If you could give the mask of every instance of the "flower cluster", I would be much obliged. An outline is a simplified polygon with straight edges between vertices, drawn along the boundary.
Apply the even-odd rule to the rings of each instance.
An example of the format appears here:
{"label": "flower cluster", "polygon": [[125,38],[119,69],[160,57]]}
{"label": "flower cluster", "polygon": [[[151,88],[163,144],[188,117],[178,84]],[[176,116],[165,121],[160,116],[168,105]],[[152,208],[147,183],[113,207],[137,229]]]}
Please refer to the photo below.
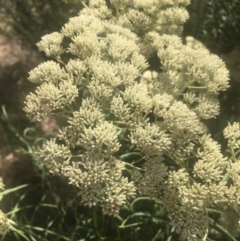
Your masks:
{"label": "flower cluster", "polygon": [[[5,214],[0,210],[0,235],[2,235],[6,233],[8,231],[9,227],[8,220]],[[0,189],[3,190],[4,188],[4,186],[2,178],[0,178]]]}
{"label": "flower cluster", "polygon": [[[207,208],[219,202],[225,202],[238,208],[240,185],[238,158],[233,152],[239,147],[239,124],[229,125],[224,132],[232,157],[228,159],[222,155],[220,145],[211,138],[203,121],[217,116],[219,111],[218,93],[228,88],[228,72],[223,62],[216,56],[211,54],[202,47],[193,48],[182,44],[181,39],[172,33],[180,34],[182,24],[187,18],[185,7],[189,0],[130,0],[110,0],[107,6],[104,0],[90,0],[88,5],[75,17],[70,19],[60,32],[47,35],[38,43],[39,49],[55,60],[43,63],[30,72],[29,80],[40,85],[35,92],[27,96],[25,104],[25,111],[30,118],[39,121],[50,115],[54,115],[59,121],[60,129],[56,138],[45,142],[36,153],[36,159],[44,163],[52,173],[68,177],[70,183],[78,188],[84,204],[89,206],[100,205],[105,214],[116,215],[125,201],[134,197],[136,193],[162,199],[163,204],[169,215],[170,221],[183,240],[197,240],[208,233]],[[148,74],[149,59],[153,54],[157,55],[160,62],[159,70]],[[125,162],[124,156],[131,151],[139,154]],[[69,46],[62,48],[62,39],[68,39]],[[132,176],[123,176],[126,168]]]}

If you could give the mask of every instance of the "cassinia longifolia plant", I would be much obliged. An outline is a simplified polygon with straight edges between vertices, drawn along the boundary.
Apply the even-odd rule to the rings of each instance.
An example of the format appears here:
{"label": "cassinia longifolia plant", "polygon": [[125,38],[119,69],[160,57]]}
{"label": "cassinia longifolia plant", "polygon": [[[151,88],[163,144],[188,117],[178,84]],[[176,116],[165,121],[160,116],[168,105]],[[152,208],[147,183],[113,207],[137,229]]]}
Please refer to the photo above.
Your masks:
{"label": "cassinia longifolia plant", "polygon": [[[181,37],[182,27],[188,16],[185,6],[189,4],[190,0],[109,0],[89,0],[77,17],[70,18],[60,31],[45,35],[37,45],[40,50],[53,59],[41,64],[30,72],[29,80],[39,85],[34,93],[30,93],[26,98],[24,109],[30,119],[40,121],[51,115],[57,118],[60,127],[57,137],[46,141],[38,151],[34,153],[35,157],[49,168],[51,173],[68,177],[69,183],[76,186],[84,204],[90,207],[100,205],[105,214],[116,215],[124,203],[138,194],[160,199],[168,214],[171,224],[182,240],[201,240],[208,235],[208,209],[219,203],[225,203],[238,210],[240,202],[240,167],[239,163],[240,127],[237,123],[227,126],[223,134],[228,140],[228,147],[231,155],[224,157],[219,144],[211,138],[203,121],[215,117],[219,114],[218,93],[228,88],[229,73],[221,59],[202,48],[191,48],[182,44]],[[146,73],[151,67],[150,60],[154,54],[159,61],[158,70]]]}

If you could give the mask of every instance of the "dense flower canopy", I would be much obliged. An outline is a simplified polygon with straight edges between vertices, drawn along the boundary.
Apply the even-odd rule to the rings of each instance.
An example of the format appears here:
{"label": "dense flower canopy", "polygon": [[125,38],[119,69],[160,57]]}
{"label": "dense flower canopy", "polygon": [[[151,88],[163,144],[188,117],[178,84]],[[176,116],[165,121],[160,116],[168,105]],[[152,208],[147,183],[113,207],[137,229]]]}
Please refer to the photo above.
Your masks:
{"label": "dense flower canopy", "polygon": [[[137,193],[161,199],[172,224],[183,240],[198,240],[207,233],[208,225],[206,209],[219,201],[223,201],[238,206],[240,201],[234,198],[240,194],[239,170],[235,166],[238,160],[232,161],[222,155],[219,144],[210,137],[204,120],[216,117],[219,113],[218,93],[228,88],[228,72],[222,60],[201,47],[193,48],[183,45],[180,37],[182,26],[188,16],[184,7],[190,2],[186,0],[161,0],[138,1],[110,0],[111,8],[102,0],[91,0],[78,16],[70,19],[60,32],[46,35],[38,44],[39,49],[55,60],[43,63],[29,72],[29,81],[40,84],[34,93],[27,95],[25,110],[30,119],[40,121],[50,115],[55,115],[63,123],[56,138],[46,141],[34,155],[47,166],[52,173],[64,175],[69,178],[69,182],[77,187],[84,203],[89,206],[100,205],[106,214],[117,214],[126,200],[135,197]],[[235,124],[228,126],[224,133],[229,142],[229,148],[239,148],[239,126]],[[159,69],[149,75],[147,70],[150,66],[148,59],[155,53],[160,61]],[[134,151],[142,157],[126,162],[123,156]],[[234,185],[229,186],[227,180],[232,180]],[[129,175],[123,173],[127,168]]]}

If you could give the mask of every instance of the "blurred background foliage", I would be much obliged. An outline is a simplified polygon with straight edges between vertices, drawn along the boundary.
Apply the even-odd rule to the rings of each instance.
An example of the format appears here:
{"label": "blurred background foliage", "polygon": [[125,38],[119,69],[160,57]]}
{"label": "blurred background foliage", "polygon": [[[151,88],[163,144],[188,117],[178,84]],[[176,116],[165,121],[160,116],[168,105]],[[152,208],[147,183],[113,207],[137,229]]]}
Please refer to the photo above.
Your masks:
{"label": "blurred background foliage", "polygon": [[[87,240],[132,241],[165,241],[178,241],[165,214],[158,201],[143,197],[137,199],[125,205],[117,218],[103,216],[99,208],[89,208],[82,206],[79,198],[74,187],[70,186],[64,178],[50,175],[44,167],[34,161],[31,154],[43,140],[53,135],[49,129],[43,128],[42,124],[31,123],[26,119],[25,114],[22,110],[25,96],[36,87],[27,81],[28,71],[46,59],[44,54],[38,52],[36,45],[43,35],[60,30],[70,17],[76,16],[82,7],[81,4],[67,4],[63,1],[59,0],[0,0],[0,106],[6,106],[1,108],[0,119],[0,154],[2,162],[0,167],[7,191],[2,194],[1,208],[15,223],[11,224],[9,233],[0,240],[7,241],[23,240],[34,241],[62,240],[81,241]],[[202,42],[212,53],[222,54],[229,53],[240,46],[240,0],[193,0],[188,7],[190,18],[185,25],[183,37],[192,36]],[[231,88],[220,96],[221,106],[221,115],[216,119],[210,121],[211,131],[217,139],[221,141],[221,133],[228,121],[240,121],[240,78],[235,77],[230,80]],[[231,226],[230,221],[237,218],[233,210],[229,210],[230,217],[221,217],[220,213],[211,212],[210,219],[211,228],[210,237],[216,241],[239,240],[240,236],[236,228]],[[55,125],[50,121],[49,125]]]}
{"label": "blurred background foliage", "polygon": [[193,36],[202,42],[213,52],[221,53],[230,51],[240,44],[240,0],[192,0],[190,5],[188,6],[188,10],[190,15],[190,19],[186,24],[184,34]]}
{"label": "blurred background foliage", "polygon": [[8,36],[17,37],[25,43],[30,44],[35,46],[36,42],[38,42],[43,35],[50,33],[54,31],[58,31],[68,20],[72,16],[76,16],[80,9],[81,9],[81,5],[71,4],[67,4],[63,1],[59,0],[23,0],[1,0],[0,3],[1,14],[0,17],[3,21],[1,21],[0,28],[0,33]]}

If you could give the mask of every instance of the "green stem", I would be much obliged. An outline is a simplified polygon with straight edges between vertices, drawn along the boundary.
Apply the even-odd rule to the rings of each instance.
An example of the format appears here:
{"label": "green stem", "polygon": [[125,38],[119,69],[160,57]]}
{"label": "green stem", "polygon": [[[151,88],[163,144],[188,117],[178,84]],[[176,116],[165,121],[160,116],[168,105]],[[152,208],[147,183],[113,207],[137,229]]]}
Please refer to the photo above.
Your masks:
{"label": "green stem", "polygon": [[205,90],[207,88],[203,86],[188,86],[189,89],[200,89]]}

